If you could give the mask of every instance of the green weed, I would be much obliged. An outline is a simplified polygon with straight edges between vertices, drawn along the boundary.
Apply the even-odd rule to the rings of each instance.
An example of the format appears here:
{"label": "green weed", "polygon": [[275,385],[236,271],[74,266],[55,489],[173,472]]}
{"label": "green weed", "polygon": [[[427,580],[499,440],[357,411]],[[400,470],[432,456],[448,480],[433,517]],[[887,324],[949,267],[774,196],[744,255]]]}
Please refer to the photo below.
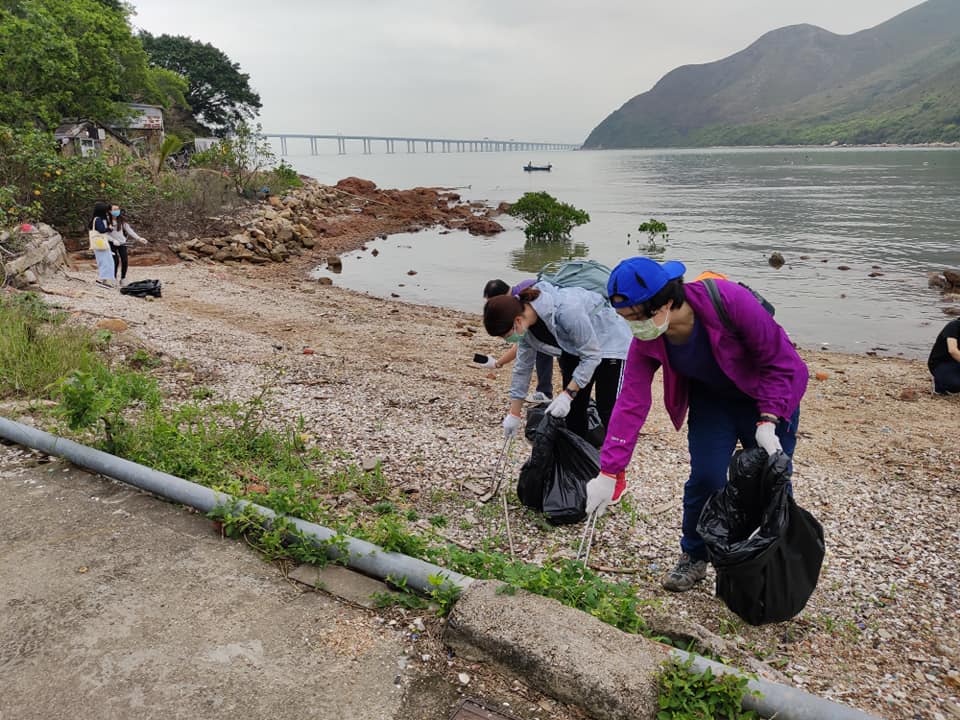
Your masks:
{"label": "green weed", "polygon": [[52,310],[33,293],[19,293],[8,297],[0,298],[0,398],[9,396],[26,398],[49,397],[58,382],[74,371],[90,371],[102,364],[96,354],[96,338],[89,330],[66,323],[64,314]]}
{"label": "green weed", "polygon": [[[694,719],[711,720],[718,718],[725,720],[753,720],[759,717],[755,712],[742,710],[742,700],[747,691],[748,678],[733,674],[714,675],[710,667],[701,674],[692,670],[692,658],[684,662],[672,659],[664,663],[658,678],[659,693],[658,698],[659,710],[656,716],[657,720],[690,720]],[[751,692],[756,696],[760,695],[756,692]]]}
{"label": "green weed", "polygon": [[128,364],[135,369],[152,369],[162,365],[162,361],[157,357],[142,348],[137,348],[127,359]]}

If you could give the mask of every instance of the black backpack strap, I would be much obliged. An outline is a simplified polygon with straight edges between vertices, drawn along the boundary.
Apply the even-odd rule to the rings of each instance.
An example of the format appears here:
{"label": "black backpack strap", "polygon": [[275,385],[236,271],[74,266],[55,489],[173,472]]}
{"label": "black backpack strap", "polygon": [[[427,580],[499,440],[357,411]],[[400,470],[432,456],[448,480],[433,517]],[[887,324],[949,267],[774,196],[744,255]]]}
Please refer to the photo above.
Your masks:
{"label": "black backpack strap", "polygon": [[718,316],[726,329],[736,331],[725,309],[723,302],[716,284],[713,278],[707,278],[701,281],[707,291],[714,308]]}

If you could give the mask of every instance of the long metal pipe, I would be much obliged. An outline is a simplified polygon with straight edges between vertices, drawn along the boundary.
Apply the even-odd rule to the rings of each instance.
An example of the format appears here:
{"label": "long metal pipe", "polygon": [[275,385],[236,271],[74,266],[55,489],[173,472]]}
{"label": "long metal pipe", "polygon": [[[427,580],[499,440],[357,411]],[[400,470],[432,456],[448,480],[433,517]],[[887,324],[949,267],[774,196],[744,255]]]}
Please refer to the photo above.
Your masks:
{"label": "long metal pipe", "polygon": [[[78,465],[205,513],[224,505],[252,508],[268,522],[278,516],[270,509],[144,466],[16,422],[0,416],[0,437],[54,456],[62,457]],[[350,567],[375,577],[406,577],[409,587],[428,594],[435,587],[428,578],[441,575],[447,582],[465,589],[475,579],[402,554],[389,552],[363,540],[340,536],[347,551],[345,559],[336,545],[327,543],[338,535],[328,528],[296,518],[288,517],[291,522],[332,559],[344,562]],[[762,697],[744,696],[744,708],[754,710],[763,717],[775,717],[779,720],[879,720],[875,716],[819,697],[795,688],[760,679],[749,679],[748,689],[760,691]],[[734,674],[745,676],[739,670],[681,650],[673,649],[669,654],[683,662],[692,658],[692,668],[699,672],[710,668],[714,674]]]}
{"label": "long metal pipe", "polygon": [[[47,454],[62,457],[78,465],[205,513],[223,505],[253,508],[268,523],[278,516],[270,509],[112,455],[16,422],[0,416],[0,436],[22,445],[36,449]],[[408,587],[427,594],[435,587],[428,579],[432,576],[442,576],[449,583],[463,589],[473,582],[472,578],[399,553],[386,552],[377,546],[360,539],[340,536],[346,549],[346,558],[338,548],[339,543],[329,544],[338,534],[333,530],[301,519],[287,516],[288,520],[309,538],[317,547],[325,550],[330,558],[374,577],[406,578]]]}
{"label": "long metal pipe", "polygon": [[709,668],[714,675],[729,674],[748,678],[748,691],[759,691],[760,697],[745,693],[742,703],[744,709],[753,710],[762,718],[775,718],[779,720],[881,720],[878,717],[848,706],[837,703],[796,688],[765,680],[752,678],[737,669],[694,654],[677,649],[671,649],[668,654],[682,663],[692,659],[691,668],[700,674]]}

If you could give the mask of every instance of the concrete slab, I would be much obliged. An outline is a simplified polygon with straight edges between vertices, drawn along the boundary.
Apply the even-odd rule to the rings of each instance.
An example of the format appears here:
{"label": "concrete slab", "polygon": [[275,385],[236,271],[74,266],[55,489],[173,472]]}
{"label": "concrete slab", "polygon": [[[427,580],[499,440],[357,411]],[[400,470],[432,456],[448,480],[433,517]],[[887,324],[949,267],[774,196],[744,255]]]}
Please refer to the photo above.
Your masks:
{"label": "concrete slab", "polygon": [[581,706],[596,720],[653,720],[657,706],[656,675],[666,655],[663,649],[641,637],[629,635],[586,614],[549,599],[521,591],[511,595],[496,592],[504,584],[494,581],[477,581],[464,591],[448,619],[443,640],[461,656],[473,660],[490,662],[523,678],[527,684],[562,701]]}
{"label": "concrete slab", "polygon": [[290,578],[313,588],[322,590],[357,605],[371,609],[377,606],[373,598],[374,594],[388,594],[399,595],[383,582],[338,565],[330,565],[323,567],[303,564],[298,566],[287,574]]}
{"label": "concrete slab", "polygon": [[370,614],[319,593],[300,591],[243,543],[219,538],[206,518],[57,462],[31,468],[0,463],[0,490],[5,515],[0,525],[0,718],[23,720],[58,718],[191,719],[203,717],[363,719],[392,720],[403,699],[402,639]]}

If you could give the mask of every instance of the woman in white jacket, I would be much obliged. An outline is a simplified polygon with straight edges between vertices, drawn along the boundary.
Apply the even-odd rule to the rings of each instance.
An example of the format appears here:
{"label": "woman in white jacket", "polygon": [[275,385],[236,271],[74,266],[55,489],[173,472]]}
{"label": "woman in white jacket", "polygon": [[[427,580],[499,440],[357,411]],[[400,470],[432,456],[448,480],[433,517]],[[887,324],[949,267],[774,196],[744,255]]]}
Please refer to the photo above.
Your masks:
{"label": "woman in white jacket", "polygon": [[119,285],[124,286],[128,267],[127,238],[146,244],[147,240],[138,235],[126,220],[125,213],[119,206],[114,205],[110,208],[113,219],[113,225],[109,235],[111,249],[113,256],[115,278],[119,272]]}
{"label": "woman in white jacket", "polygon": [[628,325],[600,294],[578,287],[560,288],[542,280],[516,295],[502,295],[488,299],[484,309],[484,323],[487,333],[518,344],[517,359],[513,369],[509,411],[503,422],[505,437],[513,436],[519,428],[522,404],[528,390],[537,352],[549,347],[558,347],[563,351],[559,360],[564,390],[548,405],[547,412],[556,417],[567,417],[567,427],[584,438],[587,433],[587,413],[591,391],[595,386],[597,411],[605,427],[609,421],[620,387],[623,362],[633,338]]}

